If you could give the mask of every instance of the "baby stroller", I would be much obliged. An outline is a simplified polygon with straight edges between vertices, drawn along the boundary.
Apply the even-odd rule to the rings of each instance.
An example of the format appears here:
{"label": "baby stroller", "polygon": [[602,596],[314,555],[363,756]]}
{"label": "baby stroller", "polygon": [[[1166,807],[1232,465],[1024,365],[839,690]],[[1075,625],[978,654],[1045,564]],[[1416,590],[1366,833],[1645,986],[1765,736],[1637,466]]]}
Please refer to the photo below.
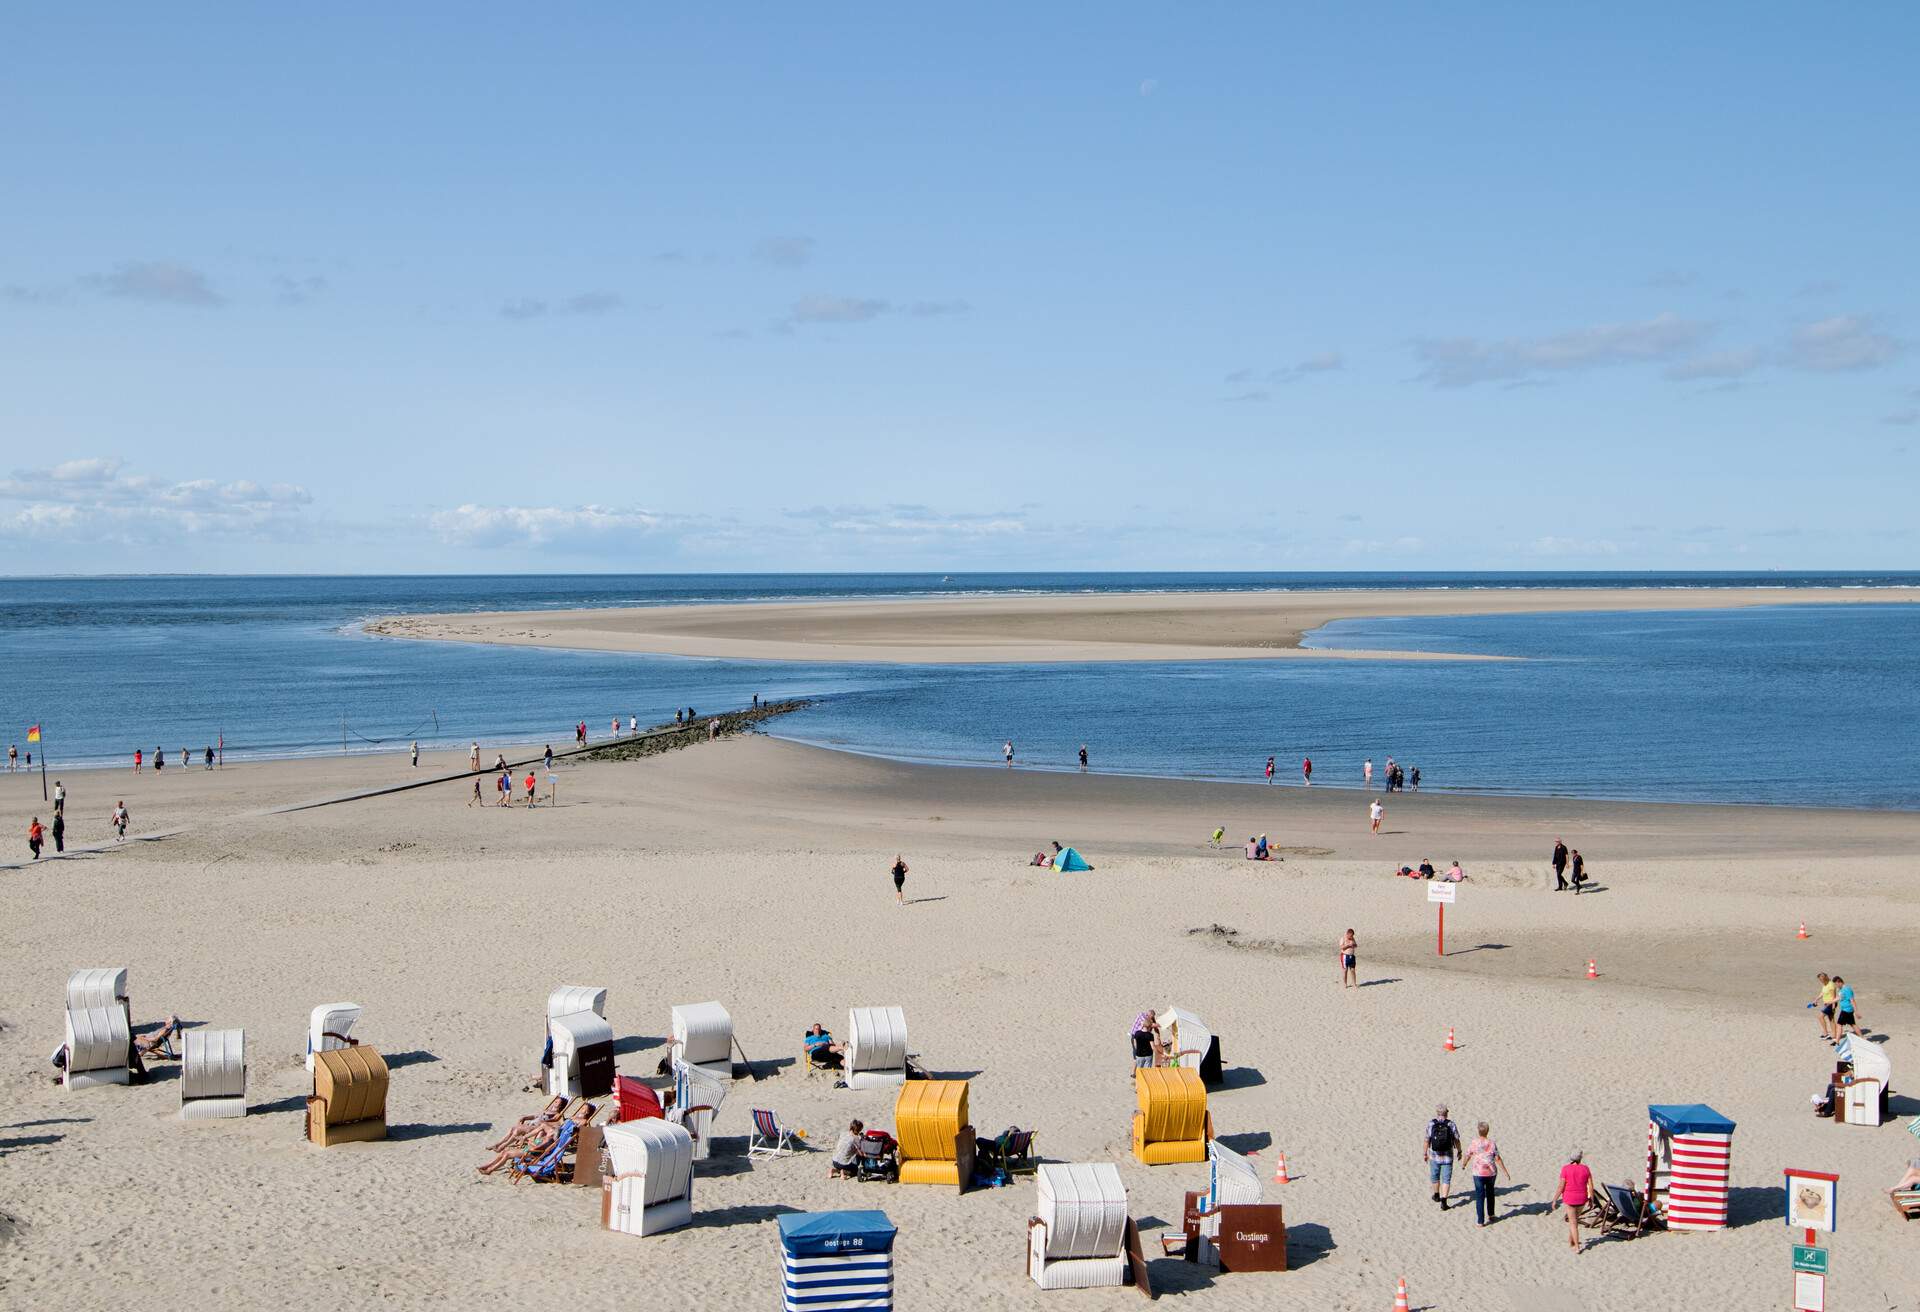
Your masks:
{"label": "baby stroller", "polygon": [[871,1180],[896,1181],[898,1176],[897,1143],[892,1136],[881,1130],[866,1130],[859,1142],[855,1163],[857,1179],[863,1181]]}

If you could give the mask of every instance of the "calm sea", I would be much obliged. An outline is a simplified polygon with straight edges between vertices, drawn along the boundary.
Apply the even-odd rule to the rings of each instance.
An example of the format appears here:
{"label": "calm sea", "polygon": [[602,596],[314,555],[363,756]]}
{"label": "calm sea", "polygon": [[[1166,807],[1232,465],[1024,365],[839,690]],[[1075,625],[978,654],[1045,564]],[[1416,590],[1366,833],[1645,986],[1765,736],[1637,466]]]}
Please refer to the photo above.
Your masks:
{"label": "calm sea", "polygon": [[[994,764],[1010,736],[1024,765],[1065,770],[1083,742],[1097,771],[1227,779],[1254,779],[1270,753],[1288,784],[1311,754],[1317,783],[1358,785],[1363,758],[1419,764],[1425,789],[1920,809],[1920,779],[1910,762],[1920,723],[1920,607],[1885,604],[1689,612],[1686,589],[1704,586],[1920,586],[1920,574],[1797,575],[1003,574],[954,576],[836,575],[396,577],[171,577],[0,580],[0,740],[24,743],[27,724],[42,723],[53,765],[121,763],[138,747],[197,750],[224,734],[229,760],[391,749],[416,737],[426,746],[566,739],[578,719],[602,734],[611,715],[670,720],[674,708],[726,709],[759,695],[819,697],[820,705],[779,722],[783,737],[933,763]],[[1527,657],[1512,663],[1289,661],[914,668],[721,661],[427,643],[365,637],[359,621],[385,613],[866,596],[1344,588],[1610,587],[1624,584],[1673,588],[1672,612],[1349,621],[1319,631],[1311,646],[1463,651]]]}

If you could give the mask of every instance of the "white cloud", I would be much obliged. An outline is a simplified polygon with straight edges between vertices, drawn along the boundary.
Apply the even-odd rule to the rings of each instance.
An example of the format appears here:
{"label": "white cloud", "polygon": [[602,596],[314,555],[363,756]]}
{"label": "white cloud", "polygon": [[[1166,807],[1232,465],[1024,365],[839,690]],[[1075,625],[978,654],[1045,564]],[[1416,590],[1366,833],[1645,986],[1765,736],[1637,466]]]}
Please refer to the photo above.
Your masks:
{"label": "white cloud", "polygon": [[1763,352],[1756,348],[1741,348],[1686,359],[1669,366],[1663,373],[1666,378],[1677,381],[1694,381],[1708,379],[1729,379],[1743,377],[1760,367],[1764,360]]}
{"label": "white cloud", "polygon": [[1890,363],[1901,353],[1901,344],[1881,330],[1876,320],[1867,315],[1849,314],[1835,316],[1803,324],[1792,333],[1785,352],[1786,362],[1796,368],[1817,372],[1842,372],[1869,369]]}
{"label": "white cloud", "polygon": [[[1336,350],[1325,350],[1308,356],[1292,365],[1264,370],[1249,368],[1237,369],[1225,376],[1224,381],[1229,384],[1244,384],[1254,382],[1289,383],[1312,375],[1340,371],[1345,367],[1344,355]],[[1267,399],[1265,393],[1248,394],[1246,398],[1228,398],[1233,399]]]}
{"label": "white cloud", "polygon": [[328,290],[329,282],[324,276],[312,275],[298,277],[281,274],[272,277],[276,303],[286,306],[295,306],[308,303]]}
{"label": "white cloud", "polygon": [[771,236],[758,241],[753,250],[754,259],[774,267],[790,269],[802,267],[811,262],[817,244],[813,238],[804,236]]}
{"label": "white cloud", "polygon": [[621,509],[590,505],[571,507],[490,506],[469,504],[429,515],[429,525],[443,541],[456,546],[480,548],[522,547],[553,548],[589,552],[624,549],[639,541],[660,535],[672,523],[666,515],[640,509]]}
{"label": "white cloud", "polygon": [[1412,347],[1424,366],[1421,378],[1443,388],[1467,387],[1481,382],[1530,379],[1542,374],[1675,359],[1694,347],[1710,333],[1712,325],[1664,313],[1649,320],[1592,326],[1539,337],[1495,340],[1467,337],[1416,339]]}
{"label": "white cloud", "polygon": [[1611,539],[1586,539],[1558,536],[1544,536],[1535,539],[1525,547],[1526,553],[1533,556],[1558,557],[1574,556],[1581,557],[1612,556],[1620,554],[1621,546]]}
{"label": "white cloud", "polygon": [[508,301],[501,306],[500,314],[509,320],[522,322],[548,316],[596,316],[613,312],[624,307],[624,298],[615,293],[604,291],[587,291],[553,302],[541,298],[523,297]]}
{"label": "white cloud", "polygon": [[169,261],[125,262],[109,273],[84,277],[82,283],[111,296],[149,302],[205,307],[225,305],[226,298],[217,292],[206,274],[189,266]]}
{"label": "white cloud", "polygon": [[793,303],[789,312],[789,321],[801,324],[845,324],[867,322],[889,312],[891,305],[884,299],[817,295],[803,298]]}
{"label": "white cloud", "polygon": [[1911,426],[1920,422],[1920,409],[1912,408],[1906,408],[1891,412],[1883,416],[1881,422],[1888,425],[1897,426]]}
{"label": "white cloud", "polygon": [[0,536],[37,536],[139,545],[159,534],[283,537],[300,531],[300,511],[313,501],[306,488],[287,483],[261,484],[254,481],[202,479],[171,481],[125,471],[121,459],[94,457],[67,460],[46,469],[21,469],[0,480]]}

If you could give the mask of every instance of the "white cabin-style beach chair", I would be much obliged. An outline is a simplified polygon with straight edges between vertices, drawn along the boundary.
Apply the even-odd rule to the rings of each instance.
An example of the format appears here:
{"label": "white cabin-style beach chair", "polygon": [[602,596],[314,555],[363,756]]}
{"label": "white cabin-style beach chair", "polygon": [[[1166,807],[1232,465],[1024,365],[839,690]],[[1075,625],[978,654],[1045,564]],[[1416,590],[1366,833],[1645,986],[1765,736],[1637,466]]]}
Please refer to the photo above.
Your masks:
{"label": "white cabin-style beach chair", "polygon": [[193,1029],[183,1035],[180,1081],[181,1104],[179,1115],[184,1121],[245,1116],[247,1072],[243,1029],[212,1030]]}
{"label": "white cabin-style beach chair", "polygon": [[62,1082],[68,1089],[131,1083],[133,1047],[126,968],[92,968],[75,971],[68,980],[66,995],[65,1038]]}
{"label": "white cabin-style beach chair", "polygon": [[671,1013],[671,1055],[674,1059],[699,1068],[716,1077],[732,1080],[733,1021],[727,1009],[717,1001],[673,1006]]}
{"label": "white cabin-style beach chair", "polygon": [[614,1090],[613,1032],[610,1023],[589,1010],[548,1018],[548,1028],[551,1051],[546,1077],[547,1093],[572,1098],[604,1098]]}
{"label": "white cabin-style beach chair", "polygon": [[732,1082],[720,1079],[699,1067],[676,1061],[671,1065],[675,1084],[673,1105],[667,1114],[670,1121],[685,1128],[691,1136],[693,1161],[705,1161],[711,1156],[712,1122],[724,1102]]}
{"label": "white cabin-style beach chair", "polygon": [[908,1068],[908,1038],[903,1008],[895,1007],[856,1007],[849,1010],[843,1079],[849,1089],[881,1088],[905,1084]]}
{"label": "white cabin-style beach chair", "polygon": [[587,1011],[604,1018],[608,989],[600,987],[569,985],[556,987],[550,992],[547,1004],[547,1014],[548,1018]]}
{"label": "white cabin-style beach chair", "polygon": [[350,1001],[318,1005],[311,1011],[305,1064],[308,1071],[314,1070],[314,1056],[315,1052],[336,1050],[358,1045],[358,1040],[350,1037],[350,1031],[363,1011],[361,1005]]}
{"label": "white cabin-style beach chair", "polygon": [[605,1126],[603,1140],[613,1172],[603,1192],[603,1223],[608,1230],[643,1236],[690,1225],[692,1217],[691,1190],[693,1179],[694,1141],[686,1128],[655,1117]]}
{"label": "white cabin-style beach chair", "polygon": [[1218,1087],[1223,1081],[1222,1057],[1219,1038],[1203,1020],[1191,1011],[1171,1005],[1158,1012],[1158,1019],[1177,1057],[1177,1065],[1195,1069],[1207,1087]]}
{"label": "white cabin-style beach chair", "polygon": [[1028,1222],[1028,1275],[1043,1289],[1119,1287],[1130,1283],[1128,1198],[1116,1165],[1109,1163],[1090,1164],[1042,1164],[1037,1171],[1037,1215]]}

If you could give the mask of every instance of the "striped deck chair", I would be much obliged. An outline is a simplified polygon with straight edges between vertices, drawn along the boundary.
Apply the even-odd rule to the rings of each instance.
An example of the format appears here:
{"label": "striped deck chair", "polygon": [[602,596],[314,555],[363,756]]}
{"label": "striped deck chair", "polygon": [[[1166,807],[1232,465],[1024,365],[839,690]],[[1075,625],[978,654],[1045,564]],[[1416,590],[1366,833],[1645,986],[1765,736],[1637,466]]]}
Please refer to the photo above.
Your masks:
{"label": "striped deck chair", "polygon": [[793,1143],[794,1133],[781,1123],[777,1115],[771,1110],[755,1108],[752,1112],[753,1129],[750,1138],[747,1153],[748,1157],[781,1157],[794,1154],[797,1150]]}
{"label": "striped deck chair", "polygon": [[542,1152],[532,1153],[509,1164],[515,1183],[525,1179],[552,1181],[559,1179],[564,1157],[572,1148],[584,1119],[570,1119],[562,1123],[552,1143]]}
{"label": "striped deck chair", "polygon": [[1905,1221],[1920,1218],[1920,1189],[1892,1190],[1889,1197],[1895,1210]]}

